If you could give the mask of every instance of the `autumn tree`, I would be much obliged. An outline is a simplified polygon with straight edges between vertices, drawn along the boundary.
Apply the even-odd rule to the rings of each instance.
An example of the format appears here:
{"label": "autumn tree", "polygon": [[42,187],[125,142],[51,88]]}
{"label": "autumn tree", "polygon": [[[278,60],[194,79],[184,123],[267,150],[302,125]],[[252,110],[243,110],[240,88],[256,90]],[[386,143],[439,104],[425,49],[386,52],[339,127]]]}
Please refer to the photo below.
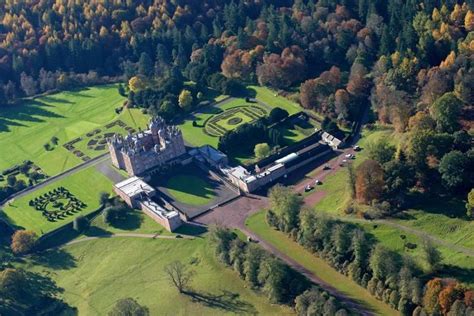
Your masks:
{"label": "autumn tree", "polygon": [[367,204],[374,200],[381,198],[383,191],[384,181],[383,176],[384,176],[382,167],[378,162],[374,160],[368,159],[361,163],[356,169],[356,197],[359,202]]}
{"label": "autumn tree", "polygon": [[263,63],[258,66],[256,71],[260,85],[266,85],[277,88],[283,88],[288,87],[295,83],[300,81],[304,78],[306,67],[306,62],[303,51],[297,46],[292,46],[284,49],[280,55],[275,54],[271,54],[263,57]]}
{"label": "autumn tree", "polygon": [[193,98],[192,93],[188,90],[183,89],[179,95],[178,100],[179,105],[183,110],[188,111],[191,107],[193,103]]}
{"label": "autumn tree", "polygon": [[439,294],[443,289],[442,279],[435,278],[429,281],[428,281],[425,287],[425,292],[423,298],[423,306],[425,310],[430,314],[428,315],[433,315],[437,312],[440,312],[439,298]]}
{"label": "autumn tree", "polygon": [[13,234],[12,238],[11,247],[12,251],[16,254],[25,254],[30,252],[34,247],[36,245],[37,237],[36,233],[32,231],[24,230],[18,230]]}

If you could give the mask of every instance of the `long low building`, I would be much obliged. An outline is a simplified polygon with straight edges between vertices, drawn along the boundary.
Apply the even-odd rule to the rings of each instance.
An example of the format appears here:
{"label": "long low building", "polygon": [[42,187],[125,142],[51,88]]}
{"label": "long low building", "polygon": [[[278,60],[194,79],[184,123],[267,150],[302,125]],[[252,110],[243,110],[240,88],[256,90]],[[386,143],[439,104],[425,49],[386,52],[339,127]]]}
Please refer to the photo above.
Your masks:
{"label": "long low building", "polygon": [[156,190],[140,178],[135,176],[118,183],[114,185],[114,191],[132,208],[139,209],[155,220],[169,231],[173,231],[182,225],[182,220],[179,213],[175,211],[169,211],[158,204],[154,199],[156,195]]}
{"label": "long low building", "polygon": [[257,166],[254,173],[250,172],[245,168],[241,166],[231,168],[223,169],[223,172],[227,175],[231,182],[245,192],[253,192],[269,184],[273,183],[279,179],[287,175],[291,172],[331,152],[331,147],[326,144],[317,142],[301,149],[297,152],[291,153],[274,161],[270,164],[262,168]]}

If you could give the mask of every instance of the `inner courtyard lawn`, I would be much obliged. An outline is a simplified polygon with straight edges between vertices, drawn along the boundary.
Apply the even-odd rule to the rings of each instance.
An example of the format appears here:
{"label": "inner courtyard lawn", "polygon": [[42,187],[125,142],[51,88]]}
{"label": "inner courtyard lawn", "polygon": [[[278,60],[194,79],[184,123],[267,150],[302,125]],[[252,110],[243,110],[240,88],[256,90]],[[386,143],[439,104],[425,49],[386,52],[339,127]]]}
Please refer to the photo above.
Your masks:
{"label": "inner courtyard lawn", "polygon": [[205,205],[211,202],[216,196],[212,187],[211,184],[204,179],[200,177],[193,175],[179,174],[172,177],[166,182],[165,187],[171,196],[181,203],[198,206]]}
{"label": "inner courtyard lawn", "polygon": [[[72,221],[76,217],[80,215],[85,215],[95,210],[99,207],[99,192],[103,191],[111,193],[113,184],[109,179],[99,172],[98,173],[94,166],[85,169],[57,181],[28,195],[15,200],[5,205],[3,210],[8,220],[11,224],[28,230],[32,230],[41,235],[68,223]],[[53,222],[48,221],[41,212],[29,205],[29,201],[61,186],[70,191],[74,196],[87,205],[86,207],[79,212]]]}
{"label": "inner courtyard lawn", "polygon": [[[178,239],[110,238],[86,241],[45,253],[23,266],[27,269],[46,274],[53,278],[64,291],[61,296],[67,303],[78,308],[79,315],[106,315],[118,299],[132,297],[150,309],[150,315],[229,315],[233,314],[270,315],[293,315],[292,310],[286,307],[270,304],[264,296],[253,291],[238,276],[233,270],[225,267],[216,260],[207,237],[192,240]],[[164,271],[164,266],[177,259],[196,272],[191,284],[191,294],[179,294],[169,281]]]}
{"label": "inner courtyard lawn", "polygon": [[[40,167],[47,174],[51,176],[66,170],[82,162],[81,160],[64,148],[63,144],[115,120],[120,119],[133,128],[144,127],[148,119],[139,109],[124,110],[119,116],[115,112],[115,108],[121,107],[125,98],[118,94],[116,85],[102,85],[54,94],[26,100],[20,105],[0,109],[0,148],[4,148],[0,157],[0,170],[8,168],[25,160],[31,160]],[[52,137],[59,138],[58,145],[54,145],[50,142]],[[48,142],[53,149],[48,151],[43,147]]]}

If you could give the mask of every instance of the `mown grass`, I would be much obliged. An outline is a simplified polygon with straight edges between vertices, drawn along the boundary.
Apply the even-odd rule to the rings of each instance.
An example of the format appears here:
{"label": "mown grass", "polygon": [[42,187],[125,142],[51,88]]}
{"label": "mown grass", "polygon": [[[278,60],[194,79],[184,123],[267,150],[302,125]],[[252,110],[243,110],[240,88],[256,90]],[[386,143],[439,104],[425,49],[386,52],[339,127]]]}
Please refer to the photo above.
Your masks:
{"label": "mown grass", "polygon": [[[326,196],[314,206],[317,211],[321,211],[329,213],[342,215],[342,212],[346,204],[350,199],[350,194],[348,186],[348,174],[347,167],[343,167],[325,180],[324,185],[317,188],[326,192]],[[357,144],[363,149],[356,154],[356,158],[353,162],[355,168],[366,159],[368,158],[368,152],[365,150],[369,143],[377,141],[383,138],[388,138],[394,132],[390,129],[385,129],[376,129],[372,131],[366,130],[363,131],[361,140]]]}
{"label": "mown grass", "polygon": [[[233,270],[225,267],[216,260],[207,237],[192,240],[182,239],[167,240],[163,239],[119,238],[86,241],[48,252],[23,266],[28,269],[51,276],[64,291],[60,296],[71,305],[77,307],[80,315],[106,315],[118,299],[132,297],[149,308],[151,315],[223,315],[238,314],[289,315],[293,314],[292,310],[286,307],[270,304],[264,296],[253,291],[238,276]],[[175,260],[180,261],[196,272],[191,285],[193,294],[179,294],[169,281],[164,271],[164,266]]]}
{"label": "mown grass", "polygon": [[[51,95],[26,100],[20,105],[0,109],[0,147],[5,149],[0,156],[0,170],[8,168],[25,160],[31,160],[44,170],[46,174],[52,176],[83,162],[67,150],[61,145],[119,118],[132,127],[142,127],[147,118],[138,109],[126,110],[119,115],[115,114],[115,108],[122,106],[124,98],[118,94],[116,85],[104,85],[63,92]],[[60,143],[48,152],[42,145],[51,142],[51,137],[57,137]]]}
{"label": "mown grass", "polygon": [[200,206],[201,205],[205,205],[209,203],[216,197],[212,187],[206,180],[197,176],[193,175],[181,174],[177,174],[170,178],[165,185],[165,187],[172,197],[177,201],[181,203]]}
{"label": "mown grass", "polygon": [[282,233],[271,228],[265,221],[265,212],[261,211],[249,217],[246,221],[246,226],[252,231],[283,253],[287,255],[313,273],[320,279],[329,284],[342,293],[355,300],[358,301],[376,314],[383,315],[397,315],[397,312],[385,304],[372,297],[368,291],[361,287],[349,278],[341,274],[328,265],[324,260],[312,254]]}
{"label": "mown grass", "polygon": [[[65,178],[59,180],[30,194],[15,200],[7,204],[3,210],[8,220],[11,224],[24,229],[32,230],[41,235],[70,222],[77,216],[87,214],[95,210],[99,207],[99,191],[112,192],[112,182],[102,174],[96,171],[95,166],[79,171]],[[81,211],[65,218],[54,222],[50,222],[43,216],[41,212],[28,205],[29,201],[60,186],[64,187],[70,191],[76,198],[87,204],[87,207]]]}
{"label": "mown grass", "polygon": [[279,96],[276,91],[271,90],[270,88],[252,85],[247,87],[251,94],[255,94],[254,97],[272,107],[279,107],[288,111],[290,115],[301,111],[303,109],[299,105],[288,99],[282,96]]}

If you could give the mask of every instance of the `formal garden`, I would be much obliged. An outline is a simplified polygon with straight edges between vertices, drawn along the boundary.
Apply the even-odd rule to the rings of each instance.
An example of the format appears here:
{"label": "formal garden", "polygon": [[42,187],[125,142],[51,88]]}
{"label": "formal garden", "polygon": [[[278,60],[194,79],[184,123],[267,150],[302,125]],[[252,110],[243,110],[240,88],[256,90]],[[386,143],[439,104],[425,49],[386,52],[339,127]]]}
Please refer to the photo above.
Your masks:
{"label": "formal garden", "polygon": [[101,128],[97,128],[88,132],[85,134],[64,144],[63,147],[71,153],[84,161],[87,161],[107,151],[107,138],[109,138],[116,134],[124,135],[128,133],[134,133],[138,130],[127,125],[126,123],[119,119],[108,124]]}
{"label": "formal garden", "polygon": [[67,189],[61,186],[45,193],[29,201],[29,206],[34,207],[38,212],[39,210],[47,220],[52,222],[63,219],[80,211],[87,207],[87,204],[86,204],[77,198]]}
{"label": "formal garden", "polygon": [[113,183],[93,166],[79,171],[67,177],[61,178],[56,181],[41,188],[27,195],[16,198],[5,204],[2,208],[3,214],[5,218],[13,227],[17,227],[34,231],[39,235],[49,232],[73,221],[76,217],[80,215],[84,216],[98,209],[100,205],[99,198],[99,192],[111,192]]}
{"label": "formal garden", "polygon": [[250,123],[254,122],[260,118],[264,117],[268,114],[267,110],[260,106],[254,105],[241,105],[225,110],[223,110],[222,113],[215,115],[206,120],[204,124],[204,129],[205,133],[211,136],[218,137],[223,136],[227,132],[236,128],[241,125],[245,123]]}
{"label": "formal garden", "polygon": [[6,169],[0,172],[0,201],[4,200],[13,194],[40,182],[48,177],[42,170],[41,168],[36,165],[31,161],[27,160],[20,164]]}

